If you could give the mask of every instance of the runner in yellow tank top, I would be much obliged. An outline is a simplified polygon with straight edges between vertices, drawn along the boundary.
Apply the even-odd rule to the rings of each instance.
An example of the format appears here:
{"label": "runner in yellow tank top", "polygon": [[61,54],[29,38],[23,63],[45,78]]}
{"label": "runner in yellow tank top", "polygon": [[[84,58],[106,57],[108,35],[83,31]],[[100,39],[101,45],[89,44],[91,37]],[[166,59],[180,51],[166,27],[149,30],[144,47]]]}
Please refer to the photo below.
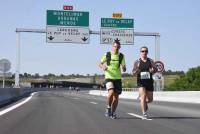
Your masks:
{"label": "runner in yellow tank top", "polygon": [[107,54],[102,57],[101,62],[99,65],[99,66],[105,73],[106,87],[108,91],[107,104],[106,113],[104,114],[108,117],[110,117],[115,120],[116,116],[115,112],[118,104],[118,98],[120,93],[121,95],[122,90],[121,73],[121,69],[124,73],[126,70],[124,54],[119,53],[120,46],[120,42],[119,41],[115,41],[112,46],[112,51],[107,53]]}

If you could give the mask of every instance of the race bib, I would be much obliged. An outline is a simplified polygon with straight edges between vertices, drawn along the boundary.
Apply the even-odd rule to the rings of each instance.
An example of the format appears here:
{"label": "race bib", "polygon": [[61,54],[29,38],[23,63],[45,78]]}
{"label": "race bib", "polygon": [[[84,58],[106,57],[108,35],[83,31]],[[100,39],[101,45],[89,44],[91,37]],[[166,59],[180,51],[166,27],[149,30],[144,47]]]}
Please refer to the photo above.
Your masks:
{"label": "race bib", "polygon": [[142,72],[140,73],[141,79],[150,79],[150,73],[148,72]]}

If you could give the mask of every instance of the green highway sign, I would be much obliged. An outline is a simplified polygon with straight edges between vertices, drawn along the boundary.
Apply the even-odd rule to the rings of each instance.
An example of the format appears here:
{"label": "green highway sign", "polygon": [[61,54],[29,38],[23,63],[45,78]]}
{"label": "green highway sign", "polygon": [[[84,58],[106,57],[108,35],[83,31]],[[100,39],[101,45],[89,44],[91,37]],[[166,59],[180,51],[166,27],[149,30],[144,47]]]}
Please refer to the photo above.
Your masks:
{"label": "green highway sign", "polygon": [[129,19],[115,18],[101,18],[101,27],[117,28],[134,28],[134,19]]}
{"label": "green highway sign", "polygon": [[62,26],[76,26],[85,27],[89,27],[89,12],[72,11],[68,11],[52,10],[47,10],[47,25]]}

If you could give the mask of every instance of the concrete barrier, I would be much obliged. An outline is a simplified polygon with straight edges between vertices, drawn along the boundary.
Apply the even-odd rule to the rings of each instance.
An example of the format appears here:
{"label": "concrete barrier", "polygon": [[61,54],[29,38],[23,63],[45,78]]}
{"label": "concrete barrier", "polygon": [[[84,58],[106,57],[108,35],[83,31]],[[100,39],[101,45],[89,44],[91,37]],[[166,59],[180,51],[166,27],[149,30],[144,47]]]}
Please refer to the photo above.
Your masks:
{"label": "concrete barrier", "polygon": [[0,88],[0,107],[1,107],[12,102],[20,99],[24,97],[29,95],[30,93],[40,91],[45,91],[49,89],[41,88],[34,88],[36,89],[32,88]]}
{"label": "concrete barrier", "polygon": [[[190,103],[200,103],[200,91],[170,91],[172,92],[168,91],[156,91],[158,92],[154,92],[154,101],[160,101],[173,102]],[[138,97],[138,92],[133,91],[127,92],[129,91],[123,91],[121,95],[120,94],[120,98],[131,99],[137,99]],[[89,94],[94,95],[103,96],[107,96],[107,91],[94,90],[90,90],[89,93]]]}

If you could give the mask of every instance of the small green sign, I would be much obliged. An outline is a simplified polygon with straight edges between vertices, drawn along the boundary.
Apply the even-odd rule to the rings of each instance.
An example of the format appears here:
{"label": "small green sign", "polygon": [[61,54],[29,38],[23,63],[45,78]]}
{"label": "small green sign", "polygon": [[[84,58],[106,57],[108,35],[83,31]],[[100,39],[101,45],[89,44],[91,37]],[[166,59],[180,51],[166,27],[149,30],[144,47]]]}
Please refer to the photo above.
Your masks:
{"label": "small green sign", "polygon": [[134,28],[134,19],[123,19],[119,18],[121,19],[117,18],[101,18],[101,27],[105,27],[116,28]]}
{"label": "small green sign", "polygon": [[51,10],[47,10],[47,25],[52,25],[56,26],[54,25],[65,26],[76,26],[89,27],[89,12],[70,11]]}

